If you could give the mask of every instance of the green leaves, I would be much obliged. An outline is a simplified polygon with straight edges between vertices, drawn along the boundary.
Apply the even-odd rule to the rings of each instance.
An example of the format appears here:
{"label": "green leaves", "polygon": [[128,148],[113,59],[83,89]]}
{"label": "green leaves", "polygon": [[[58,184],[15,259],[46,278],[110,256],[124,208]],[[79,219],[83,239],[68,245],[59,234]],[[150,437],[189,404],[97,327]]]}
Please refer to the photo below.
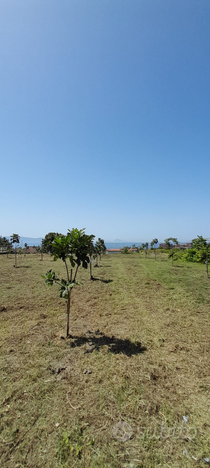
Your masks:
{"label": "green leaves", "polygon": [[[177,238],[170,237],[166,239],[165,238],[165,242],[167,246],[167,248],[168,248],[170,249],[172,245],[175,244],[178,245],[178,241]],[[174,243],[172,244],[170,242]]]}
{"label": "green leaves", "polygon": [[62,234],[57,233],[53,232],[49,232],[51,233],[46,234],[44,239],[42,239],[42,249],[44,253],[48,253],[53,254],[53,243],[55,239],[55,238],[62,237]]}
{"label": "green leaves", "polygon": [[105,253],[106,251],[106,247],[103,239],[102,238],[98,238],[97,242],[95,244],[95,249],[97,253],[97,254],[101,255]]}
{"label": "green leaves", "polygon": [[53,286],[54,283],[57,282],[59,283],[60,281],[58,277],[56,277],[56,275],[54,271],[50,270],[44,275],[42,275],[42,278],[45,279],[45,283],[49,286]]}
{"label": "green leaves", "polygon": [[10,240],[12,244],[15,243],[15,244],[19,244],[20,240],[20,236],[17,234],[13,234],[10,238]]}
{"label": "green leaves", "polygon": [[69,290],[73,288],[76,284],[79,284],[75,281],[69,282],[62,278],[61,280],[57,277],[55,272],[51,270],[50,270],[44,275],[42,275],[42,278],[45,279],[45,283],[49,286],[54,286],[52,285],[56,283],[59,284],[60,288],[59,287],[60,293],[60,297],[67,299],[68,297]]}
{"label": "green leaves", "polygon": [[[79,230],[77,229],[68,230],[67,236],[61,235],[56,235],[50,245],[48,245],[49,250],[54,258],[54,260],[61,259],[65,264],[67,280],[63,279],[60,280],[56,275],[54,271],[50,270],[43,277],[47,285],[51,286],[55,283],[58,283],[60,287],[60,297],[67,299],[67,337],[69,334],[69,326],[70,304],[71,295],[69,294],[76,283],[76,275],[80,266],[87,269],[88,264],[90,260],[89,257],[93,248],[93,243],[94,235],[86,235],[84,229]],[[67,261],[67,259],[70,263],[70,271]],[[75,266],[74,274],[73,276],[73,271]]]}
{"label": "green leaves", "polygon": [[52,255],[54,256],[54,260],[60,259],[65,262],[68,258],[72,268],[74,268],[76,264],[79,267],[82,263],[82,266],[86,269],[89,262],[89,253],[93,245],[94,235],[85,235],[84,229],[79,230],[77,229],[73,229],[70,231],[69,229],[66,236],[58,236],[53,240],[52,245]]}
{"label": "green leaves", "polygon": [[206,239],[203,238],[203,236],[197,236],[197,239],[193,239],[192,242],[192,248],[194,248],[198,250],[204,249],[207,245],[208,246]]}
{"label": "green leaves", "polygon": [[10,241],[5,237],[0,236],[0,249],[2,250],[9,251],[11,249],[12,245],[11,241]]}
{"label": "green leaves", "polygon": [[150,246],[151,246],[152,249],[155,243],[156,245],[158,243],[158,239],[156,238],[154,238],[151,242]]}

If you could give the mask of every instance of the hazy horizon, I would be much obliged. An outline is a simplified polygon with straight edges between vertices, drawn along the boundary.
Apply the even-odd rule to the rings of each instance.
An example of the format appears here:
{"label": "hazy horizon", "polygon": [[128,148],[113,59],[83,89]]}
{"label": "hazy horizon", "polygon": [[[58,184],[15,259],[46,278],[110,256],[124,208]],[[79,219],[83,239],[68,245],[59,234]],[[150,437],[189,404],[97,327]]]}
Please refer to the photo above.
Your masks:
{"label": "hazy horizon", "polygon": [[[150,244],[151,240],[152,242],[152,237],[151,239],[135,240],[124,240],[120,239],[108,240],[104,239],[105,243],[106,244],[110,244],[115,245],[120,244],[118,245],[125,244],[123,245],[137,244],[135,245],[141,244],[147,242]],[[28,237],[20,236],[20,241],[19,245],[23,247],[25,242],[26,243],[30,246],[36,245],[40,245],[43,238],[41,237],[36,237],[38,238],[32,237]],[[183,243],[190,242],[193,240],[191,239],[186,240],[181,239],[183,240],[178,239],[179,243]],[[164,242],[164,239],[159,239],[157,244]],[[11,237],[9,236],[4,236],[9,239]],[[97,238],[94,239],[97,240]]]}

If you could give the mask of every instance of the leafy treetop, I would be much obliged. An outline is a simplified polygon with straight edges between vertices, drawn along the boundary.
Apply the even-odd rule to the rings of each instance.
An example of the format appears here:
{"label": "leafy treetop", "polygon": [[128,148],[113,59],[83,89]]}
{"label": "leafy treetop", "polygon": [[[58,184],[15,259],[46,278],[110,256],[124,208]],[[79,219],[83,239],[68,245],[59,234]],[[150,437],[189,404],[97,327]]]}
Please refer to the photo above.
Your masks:
{"label": "leafy treetop", "polygon": [[56,237],[60,237],[63,235],[58,233],[53,232],[49,232],[51,233],[46,234],[44,238],[43,240],[42,238],[41,250],[42,248],[43,253],[48,253],[53,254],[53,248],[52,244]]}
{"label": "leafy treetop", "polygon": [[14,244],[19,244],[20,240],[20,236],[17,234],[15,234],[13,233],[10,238],[11,243]]}
{"label": "leafy treetop", "polygon": [[11,242],[5,237],[0,236],[0,247],[7,251],[11,249],[12,245],[12,242]]}
{"label": "leafy treetop", "polygon": [[206,248],[208,244],[207,243],[206,239],[203,238],[203,236],[197,236],[197,238],[193,239],[192,242],[192,248],[199,250]]}
{"label": "leafy treetop", "polygon": [[153,248],[154,244],[157,244],[158,243],[158,239],[156,238],[154,238],[151,242],[150,246],[151,244],[151,248]]}
{"label": "leafy treetop", "polygon": [[164,241],[166,244],[168,249],[170,249],[174,244],[178,245],[178,241],[177,238],[170,237],[164,240],[166,241]]}

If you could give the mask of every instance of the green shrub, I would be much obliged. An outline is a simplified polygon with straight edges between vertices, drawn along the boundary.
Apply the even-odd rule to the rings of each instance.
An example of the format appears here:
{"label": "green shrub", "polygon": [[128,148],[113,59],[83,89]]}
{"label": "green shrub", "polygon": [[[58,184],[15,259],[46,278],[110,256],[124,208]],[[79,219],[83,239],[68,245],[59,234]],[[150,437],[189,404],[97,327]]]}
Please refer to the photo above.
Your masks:
{"label": "green shrub", "polygon": [[183,253],[183,260],[190,262],[205,263],[206,259],[206,248],[204,248],[200,250],[198,250],[194,248],[195,249],[189,249]]}

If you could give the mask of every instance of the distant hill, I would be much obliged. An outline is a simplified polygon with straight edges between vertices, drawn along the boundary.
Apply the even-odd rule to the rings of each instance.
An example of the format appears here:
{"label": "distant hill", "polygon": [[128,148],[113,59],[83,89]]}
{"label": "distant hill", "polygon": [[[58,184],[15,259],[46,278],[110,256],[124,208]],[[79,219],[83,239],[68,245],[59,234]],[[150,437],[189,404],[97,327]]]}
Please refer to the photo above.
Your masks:
{"label": "distant hill", "polygon": [[[29,247],[30,246],[36,246],[41,245],[42,238],[35,238],[21,237],[20,235],[20,241],[19,245],[20,247],[24,247],[24,244],[27,243]],[[8,237],[7,235],[7,239],[10,239],[9,235]]]}

